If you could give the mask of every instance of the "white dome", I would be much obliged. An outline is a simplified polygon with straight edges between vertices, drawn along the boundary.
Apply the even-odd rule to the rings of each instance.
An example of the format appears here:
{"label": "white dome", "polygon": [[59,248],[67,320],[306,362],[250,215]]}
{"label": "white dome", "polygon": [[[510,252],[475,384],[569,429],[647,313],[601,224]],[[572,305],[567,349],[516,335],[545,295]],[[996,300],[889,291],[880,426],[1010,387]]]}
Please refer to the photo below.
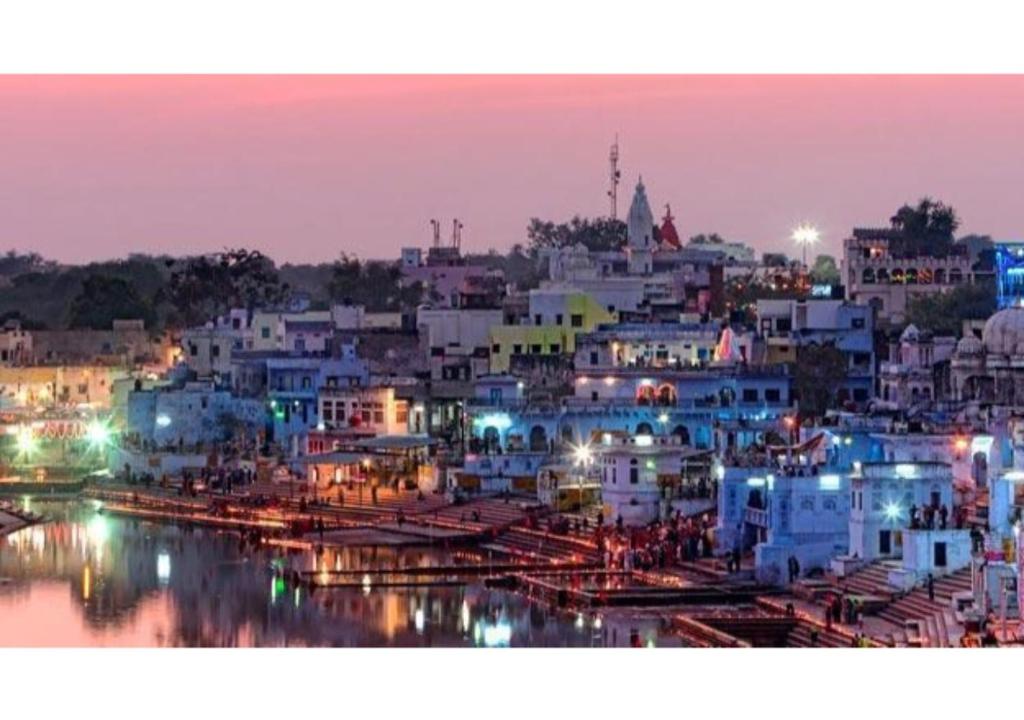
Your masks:
{"label": "white dome", "polygon": [[967,335],[960,339],[956,346],[956,354],[961,356],[968,355],[982,355],[984,348],[982,341],[971,335]]}
{"label": "white dome", "polygon": [[1015,355],[1019,346],[1024,345],[1024,307],[1011,307],[998,312],[987,320],[982,335],[984,346],[988,353],[999,355]]}

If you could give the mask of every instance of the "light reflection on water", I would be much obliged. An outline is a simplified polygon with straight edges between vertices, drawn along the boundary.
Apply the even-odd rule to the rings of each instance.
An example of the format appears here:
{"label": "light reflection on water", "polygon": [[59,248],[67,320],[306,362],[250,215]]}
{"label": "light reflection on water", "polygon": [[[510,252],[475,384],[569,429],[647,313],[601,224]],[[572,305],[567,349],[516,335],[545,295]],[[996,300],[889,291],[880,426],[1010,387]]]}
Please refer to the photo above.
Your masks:
{"label": "light reflection on water", "polygon": [[353,580],[354,588],[309,592],[307,588],[295,588],[270,572],[271,563],[328,577],[327,571],[437,565],[452,562],[449,551],[428,548],[350,547],[322,552],[253,550],[234,535],[133,521],[97,514],[90,503],[37,504],[37,508],[55,520],[0,538],[0,646],[598,646],[635,644],[638,636],[661,645],[679,642],[660,633],[661,622],[647,618],[574,617],[507,591],[485,588],[481,582],[461,587],[378,588],[369,574]]}

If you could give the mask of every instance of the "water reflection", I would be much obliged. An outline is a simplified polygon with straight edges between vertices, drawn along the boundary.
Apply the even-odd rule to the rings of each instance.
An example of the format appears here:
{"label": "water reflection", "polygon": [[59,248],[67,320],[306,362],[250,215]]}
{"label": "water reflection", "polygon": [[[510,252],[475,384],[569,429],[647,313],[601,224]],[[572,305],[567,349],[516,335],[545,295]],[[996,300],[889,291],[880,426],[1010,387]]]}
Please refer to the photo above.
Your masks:
{"label": "water reflection", "polygon": [[[55,520],[0,539],[0,644],[11,646],[313,646],[590,646],[634,644],[639,635],[659,644],[679,643],[662,633],[664,623],[654,618],[571,616],[529,601],[521,595],[474,584],[463,587],[380,588],[381,570],[449,564],[457,559],[450,552],[428,548],[362,547],[315,552],[254,550],[231,534],[142,523],[98,514],[92,504],[64,503],[37,507]],[[293,587],[270,571],[273,566],[317,573],[322,579],[340,571],[358,570],[348,589],[314,590]]]}

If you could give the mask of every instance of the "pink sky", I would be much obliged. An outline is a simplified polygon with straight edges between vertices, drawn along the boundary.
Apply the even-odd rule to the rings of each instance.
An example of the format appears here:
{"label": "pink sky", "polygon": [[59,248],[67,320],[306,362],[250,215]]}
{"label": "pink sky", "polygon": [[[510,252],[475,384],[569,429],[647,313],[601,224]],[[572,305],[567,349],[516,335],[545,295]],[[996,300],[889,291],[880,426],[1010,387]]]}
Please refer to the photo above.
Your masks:
{"label": "pink sky", "polygon": [[429,218],[440,218],[447,233],[455,215],[464,221],[464,247],[472,250],[503,249],[523,240],[529,217],[556,219],[607,213],[607,153],[617,131],[621,149],[620,213],[625,213],[637,176],[642,173],[657,216],[671,202],[681,236],[713,231],[764,249],[789,248],[788,233],[802,219],[817,223],[831,252],[853,225],[882,225],[899,205],[927,194],[953,204],[963,219],[962,231],[1021,237],[1020,189],[1024,178],[1024,77],[642,76],[48,76],[0,76],[0,249],[34,250],[65,262],[114,257],[135,251],[185,253],[238,245],[261,249],[280,261],[325,261],[344,251],[367,257],[396,257],[401,246],[429,244]]}

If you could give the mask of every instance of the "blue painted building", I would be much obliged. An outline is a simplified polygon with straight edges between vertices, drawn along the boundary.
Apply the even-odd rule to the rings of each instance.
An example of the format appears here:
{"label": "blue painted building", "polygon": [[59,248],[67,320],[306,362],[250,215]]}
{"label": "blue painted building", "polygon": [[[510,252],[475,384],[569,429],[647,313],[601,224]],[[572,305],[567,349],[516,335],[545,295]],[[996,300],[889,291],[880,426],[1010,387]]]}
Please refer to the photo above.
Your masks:
{"label": "blue painted building", "polygon": [[363,386],[369,383],[369,371],[366,361],[357,357],[353,346],[345,346],[337,357],[285,351],[257,351],[240,353],[232,358],[233,391],[237,397],[261,398],[265,404],[264,427],[267,441],[297,452],[299,439],[319,424],[318,402],[320,389]]}
{"label": "blue painted building", "polygon": [[994,244],[996,267],[997,304],[999,309],[1024,306],[1024,242],[1011,242],[1001,241]]}

